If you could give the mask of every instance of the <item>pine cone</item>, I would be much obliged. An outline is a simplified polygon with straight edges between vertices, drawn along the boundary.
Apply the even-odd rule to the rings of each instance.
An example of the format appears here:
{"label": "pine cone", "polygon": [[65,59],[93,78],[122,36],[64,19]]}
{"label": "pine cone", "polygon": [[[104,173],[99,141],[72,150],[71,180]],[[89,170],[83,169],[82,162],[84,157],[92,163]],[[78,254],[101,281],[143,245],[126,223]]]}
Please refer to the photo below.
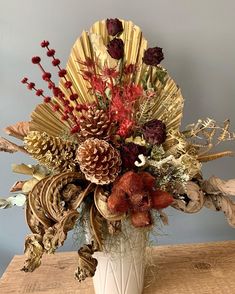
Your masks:
{"label": "pine cone", "polygon": [[39,163],[46,166],[50,169],[57,172],[63,172],[67,170],[75,170],[75,166],[76,164],[74,160],[75,159],[77,146],[76,144],[70,141],[64,140],[59,137],[50,136],[45,132],[32,131],[24,138],[25,148],[29,153],[32,157],[39,161]]}
{"label": "pine cone", "polygon": [[113,124],[110,120],[107,114],[104,110],[100,109],[98,109],[95,107],[90,107],[87,111],[83,111],[82,113],[82,117],[80,119],[80,135],[82,140],[85,140],[89,138],[96,138],[105,140],[109,140],[113,130]]}
{"label": "pine cone", "polygon": [[121,160],[119,152],[111,145],[107,142],[103,140],[95,139],[88,139],[80,145],[77,151],[77,156],[76,158],[80,165],[80,169],[85,175],[86,179],[94,183],[102,185],[111,183],[115,180],[120,171],[121,167]]}

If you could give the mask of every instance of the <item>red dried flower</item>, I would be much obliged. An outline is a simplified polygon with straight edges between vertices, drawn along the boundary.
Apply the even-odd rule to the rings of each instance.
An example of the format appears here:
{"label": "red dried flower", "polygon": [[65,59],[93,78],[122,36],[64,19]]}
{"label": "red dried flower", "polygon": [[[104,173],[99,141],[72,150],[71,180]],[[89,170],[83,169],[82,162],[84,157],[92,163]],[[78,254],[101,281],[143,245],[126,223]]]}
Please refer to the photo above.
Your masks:
{"label": "red dried flower", "polygon": [[41,46],[42,48],[50,46],[49,45],[49,41],[45,40],[41,42]]}
{"label": "red dried flower", "polygon": [[162,53],[162,48],[158,47],[153,47],[155,48],[149,48],[144,52],[143,61],[146,65],[157,66],[164,58],[163,51]]}
{"label": "red dried flower", "polygon": [[123,27],[122,23],[119,19],[115,18],[116,19],[107,19],[106,21],[106,25],[108,32],[109,35],[114,36],[121,33],[122,31],[123,33]]}
{"label": "red dried flower", "polygon": [[152,120],[146,123],[142,126],[142,130],[144,135],[144,138],[150,143],[159,145],[165,142],[166,138],[166,125],[160,120],[154,119],[156,120]]}
{"label": "red dried flower", "polygon": [[129,119],[124,119],[121,123],[117,132],[117,134],[124,138],[128,136],[134,124],[134,121]]}
{"label": "red dried flower", "polygon": [[110,56],[115,59],[119,60],[119,59],[123,58],[124,54],[124,44],[122,40],[118,38],[115,38],[109,42],[107,46],[107,50]]}
{"label": "red dried flower", "polygon": [[35,64],[39,64],[41,60],[42,59],[38,56],[34,56],[33,58],[32,56],[32,63]]}

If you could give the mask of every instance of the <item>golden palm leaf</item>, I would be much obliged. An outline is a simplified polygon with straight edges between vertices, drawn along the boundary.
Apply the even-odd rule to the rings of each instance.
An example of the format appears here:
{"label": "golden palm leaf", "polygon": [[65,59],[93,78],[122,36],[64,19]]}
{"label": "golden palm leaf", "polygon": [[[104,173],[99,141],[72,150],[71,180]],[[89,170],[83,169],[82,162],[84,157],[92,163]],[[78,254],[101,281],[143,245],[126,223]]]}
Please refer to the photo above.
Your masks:
{"label": "golden palm leaf", "polygon": [[[96,99],[89,91],[89,84],[82,76],[82,70],[84,70],[84,62],[88,57],[95,60],[97,74],[104,66],[113,67],[121,67],[123,63],[110,57],[106,50],[106,46],[109,40],[105,20],[94,23],[89,32],[83,32],[80,38],[77,39],[71,51],[67,65],[67,78],[73,82],[72,90],[79,95],[78,101],[70,101],[74,107],[77,103],[88,103],[92,102]],[[178,87],[172,79],[166,74],[164,78],[164,84],[157,79],[156,71],[153,71],[154,83],[158,90],[151,105],[148,105],[144,111],[151,114],[150,120],[155,118],[163,120],[166,124],[168,129],[178,129],[181,121],[183,106],[183,98]],[[139,27],[135,25],[130,21],[122,21],[124,30],[120,37],[123,41],[125,45],[124,52],[124,64],[136,64],[138,69],[133,78],[133,82],[141,85],[143,77],[148,76],[148,84],[150,80],[149,67],[142,63],[143,54],[147,47],[147,43]],[[42,104],[35,109],[32,114],[32,120],[30,124],[30,130],[45,131],[54,136],[59,136],[69,131],[69,124],[59,119],[59,114],[52,111],[48,105]],[[64,81],[60,80],[59,86],[64,93],[67,98],[71,93],[64,85]],[[60,104],[59,98],[53,98]]]}

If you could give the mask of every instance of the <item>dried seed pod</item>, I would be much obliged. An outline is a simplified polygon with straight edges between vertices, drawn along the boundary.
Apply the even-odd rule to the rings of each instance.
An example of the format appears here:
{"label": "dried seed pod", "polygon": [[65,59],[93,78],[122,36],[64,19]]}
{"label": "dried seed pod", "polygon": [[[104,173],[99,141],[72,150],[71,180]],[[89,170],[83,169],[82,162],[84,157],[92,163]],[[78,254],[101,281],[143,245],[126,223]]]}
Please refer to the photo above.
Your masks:
{"label": "dried seed pod", "polygon": [[80,169],[85,175],[86,179],[94,183],[101,185],[108,184],[114,181],[118,175],[121,169],[121,160],[120,155],[117,149],[116,149],[106,141],[97,139],[88,139],[80,145],[78,149],[76,158],[80,165]]}

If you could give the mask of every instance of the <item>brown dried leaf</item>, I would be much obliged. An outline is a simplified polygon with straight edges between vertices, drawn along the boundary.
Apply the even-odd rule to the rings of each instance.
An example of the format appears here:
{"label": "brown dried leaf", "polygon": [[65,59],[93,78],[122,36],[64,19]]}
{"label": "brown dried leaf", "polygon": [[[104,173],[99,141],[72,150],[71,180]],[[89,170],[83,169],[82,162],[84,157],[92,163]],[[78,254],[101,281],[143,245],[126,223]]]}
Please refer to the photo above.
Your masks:
{"label": "brown dried leaf", "polygon": [[21,140],[23,140],[25,136],[27,136],[28,131],[29,133],[29,122],[19,122],[17,123],[9,126],[4,129],[4,130],[8,135],[12,136]]}
{"label": "brown dried leaf", "polygon": [[28,175],[33,175],[33,169],[32,167],[25,164],[12,164],[12,170],[14,173],[18,173]]}
{"label": "brown dried leaf", "polygon": [[210,209],[217,211],[223,211],[226,217],[229,224],[233,227],[235,227],[235,204],[228,196],[220,195],[207,195],[206,198],[205,206]]}
{"label": "brown dried leaf", "polygon": [[94,239],[97,243],[100,251],[101,249],[102,251],[103,243],[103,236],[102,231],[103,233],[104,227],[103,229],[104,223],[103,218],[99,212],[96,208],[95,204],[93,203],[90,210],[90,220],[91,234]]}
{"label": "brown dried leaf", "polygon": [[88,277],[93,277],[95,273],[96,269],[98,263],[96,259],[92,257],[92,256],[94,252],[93,244],[87,244],[89,245],[85,245],[78,250],[78,267],[74,274],[76,279],[80,282],[81,282],[87,278]]}
{"label": "brown dried leaf", "polygon": [[208,179],[208,180],[203,182],[203,189],[206,193],[211,194],[220,194],[222,193],[224,195],[234,195],[235,197],[235,179],[231,179],[226,181],[214,176],[213,176]]}
{"label": "brown dried leaf", "polygon": [[[182,191],[178,191],[179,195],[171,206],[186,213],[195,213],[201,210],[203,206],[205,201],[204,196],[204,194],[200,188],[196,183],[190,181],[188,181],[185,187],[185,191],[183,188]],[[185,199],[185,194],[187,195],[187,199]]]}
{"label": "brown dried leaf", "polygon": [[25,240],[25,250],[26,260],[24,265],[22,269],[22,271],[28,272],[32,272],[37,268],[39,267],[41,263],[41,259],[44,251],[42,243],[42,239],[41,235],[37,234],[31,234],[33,235],[28,235]]}
{"label": "brown dried leaf", "polygon": [[0,151],[8,152],[10,153],[14,153],[20,151],[26,153],[28,152],[23,148],[24,147],[18,146],[18,145],[14,143],[9,141],[6,139],[2,137],[0,137]]}
{"label": "brown dried leaf", "polygon": [[17,181],[17,183],[16,181],[10,189],[10,192],[14,192],[21,191],[23,186],[26,181]]}

